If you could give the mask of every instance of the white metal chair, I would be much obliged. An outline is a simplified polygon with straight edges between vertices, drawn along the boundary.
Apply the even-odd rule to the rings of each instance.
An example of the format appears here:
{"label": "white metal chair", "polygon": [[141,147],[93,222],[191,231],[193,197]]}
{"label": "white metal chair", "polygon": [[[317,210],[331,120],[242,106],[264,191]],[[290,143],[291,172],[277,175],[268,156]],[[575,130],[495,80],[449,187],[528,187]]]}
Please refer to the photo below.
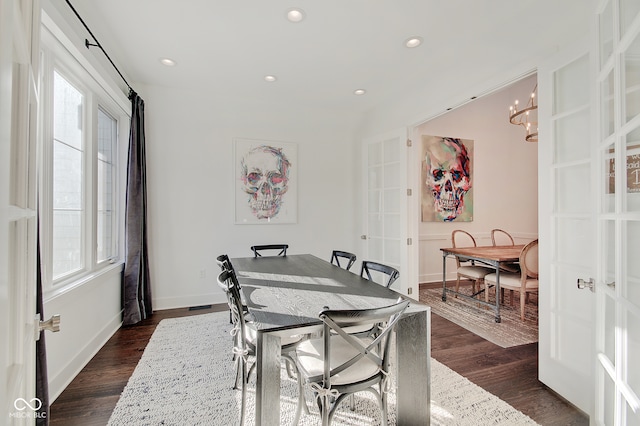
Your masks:
{"label": "white metal chair", "polygon": [[[389,364],[391,333],[400,317],[409,305],[409,300],[400,300],[395,304],[375,309],[357,310],[338,310],[324,309],[320,314],[320,318],[323,322],[323,334],[321,338],[308,340],[300,344],[296,350],[296,360],[298,368],[299,400],[294,425],[298,424],[302,408],[306,407],[304,397],[304,385],[309,386],[314,393],[319,407],[323,426],[329,426],[337,408],[344,399],[357,392],[368,391],[376,396],[381,408],[382,424],[387,426],[387,394],[391,386]],[[375,325],[376,333],[368,337],[361,338],[348,333],[346,330],[353,327],[360,327],[367,324]]]}
{"label": "white metal chair", "polygon": [[[246,405],[247,384],[250,375],[256,366],[255,362],[249,367],[248,357],[256,355],[256,348],[257,332],[254,325],[246,319],[246,314],[243,309],[240,294],[240,288],[234,270],[222,270],[217,279],[218,284],[226,293],[234,327],[232,333],[233,338],[232,357],[235,362],[236,374],[233,388],[237,389],[240,381],[242,395],[241,402],[240,425],[244,424]],[[290,377],[292,369],[296,370],[295,362],[291,356],[297,345],[304,341],[302,336],[286,336],[281,338],[282,346],[281,358],[285,361]]]}

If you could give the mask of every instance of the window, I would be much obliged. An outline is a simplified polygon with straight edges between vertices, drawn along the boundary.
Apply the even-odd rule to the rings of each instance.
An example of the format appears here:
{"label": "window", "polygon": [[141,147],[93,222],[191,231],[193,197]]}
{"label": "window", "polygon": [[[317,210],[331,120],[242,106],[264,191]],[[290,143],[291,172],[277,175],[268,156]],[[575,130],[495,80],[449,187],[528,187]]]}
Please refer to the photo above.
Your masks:
{"label": "window", "polygon": [[128,103],[124,94],[104,86],[104,80],[94,78],[82,61],[74,58],[44,25],[42,33],[42,71],[41,80],[43,97],[41,115],[43,124],[42,139],[42,165],[40,197],[41,237],[44,288],[49,292],[85,282],[96,274],[122,261],[124,221],[124,166],[126,162],[126,140],[121,140],[120,135],[129,135]]}
{"label": "window", "polygon": [[54,280],[79,270],[83,267],[83,226],[85,211],[83,207],[84,165],[84,147],[82,123],[84,98],[83,94],[74,87],[63,77],[59,73],[54,71],[53,90],[53,200],[52,213],[53,211],[52,263]]}

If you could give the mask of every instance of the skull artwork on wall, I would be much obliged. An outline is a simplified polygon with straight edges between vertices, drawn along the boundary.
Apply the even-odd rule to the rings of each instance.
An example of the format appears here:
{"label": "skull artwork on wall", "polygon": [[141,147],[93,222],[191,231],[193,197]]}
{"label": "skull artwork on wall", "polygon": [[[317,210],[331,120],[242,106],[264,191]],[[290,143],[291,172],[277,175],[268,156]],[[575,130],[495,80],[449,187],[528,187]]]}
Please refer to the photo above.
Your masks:
{"label": "skull artwork on wall", "polygon": [[473,145],[473,141],[447,137],[422,136],[424,157],[422,174],[424,185],[422,205],[422,221],[471,221],[473,216],[472,199],[469,193],[472,187],[472,175],[471,152]]}
{"label": "skull artwork on wall", "polygon": [[[288,197],[285,201],[285,194],[288,194],[291,188],[292,170],[292,163],[285,151],[285,147],[269,143],[259,143],[248,141],[241,141],[236,144],[237,155],[240,157],[238,166],[239,190],[245,194],[244,204],[236,202],[237,215],[236,222],[241,223],[269,223],[273,221],[285,223],[291,220],[291,216],[295,213],[295,197]],[[250,216],[246,214],[248,208]],[[236,194],[237,198],[242,196]]]}

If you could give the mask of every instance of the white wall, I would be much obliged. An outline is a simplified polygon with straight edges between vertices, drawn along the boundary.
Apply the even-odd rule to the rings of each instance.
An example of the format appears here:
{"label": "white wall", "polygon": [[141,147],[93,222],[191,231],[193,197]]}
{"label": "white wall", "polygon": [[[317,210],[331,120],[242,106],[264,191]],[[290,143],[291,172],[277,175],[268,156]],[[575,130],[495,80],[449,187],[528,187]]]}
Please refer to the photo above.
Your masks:
{"label": "white wall", "polygon": [[[145,87],[142,94],[146,104],[147,170],[149,219],[150,271],[153,293],[154,310],[225,302],[224,296],[214,281],[220,269],[215,262],[216,255],[227,253],[232,257],[251,256],[250,245],[264,243],[289,243],[289,253],[311,253],[328,260],[332,249],[355,250],[354,243],[359,233],[354,232],[354,200],[358,190],[354,185],[356,160],[352,143],[356,120],[343,114],[316,110],[311,107],[258,104],[247,100],[213,98],[206,93],[180,91],[159,87]],[[294,142],[298,144],[298,223],[273,225],[234,225],[234,198],[233,141],[235,137],[273,141]]]}

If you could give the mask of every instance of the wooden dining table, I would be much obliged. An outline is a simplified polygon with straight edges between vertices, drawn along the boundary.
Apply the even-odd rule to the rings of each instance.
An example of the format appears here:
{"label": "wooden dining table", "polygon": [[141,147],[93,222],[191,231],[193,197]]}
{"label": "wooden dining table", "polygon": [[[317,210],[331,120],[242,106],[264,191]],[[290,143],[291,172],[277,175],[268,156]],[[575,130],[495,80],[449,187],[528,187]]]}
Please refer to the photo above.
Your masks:
{"label": "wooden dining table", "polygon": [[[231,262],[236,272],[246,304],[258,331],[256,357],[257,366],[256,393],[256,425],[280,425],[280,348],[281,336],[319,332],[323,327],[318,314],[326,307],[333,309],[363,309],[387,306],[395,303],[402,295],[310,254],[252,258],[232,258]],[[414,300],[396,325],[397,403],[397,424],[430,425],[430,351],[430,307]]]}
{"label": "wooden dining table", "polygon": [[500,294],[500,267],[507,263],[517,262],[524,245],[512,245],[510,246],[487,246],[448,248],[441,248],[443,255],[443,287],[442,300],[446,302],[447,297],[447,293],[452,293],[459,297],[472,301],[477,305],[490,307],[494,310],[496,324],[501,322],[499,297],[496,296],[495,305],[475,297],[475,295],[470,296],[446,287],[446,258],[449,256],[455,256],[463,260],[472,260],[493,267],[496,274],[496,295]]}

